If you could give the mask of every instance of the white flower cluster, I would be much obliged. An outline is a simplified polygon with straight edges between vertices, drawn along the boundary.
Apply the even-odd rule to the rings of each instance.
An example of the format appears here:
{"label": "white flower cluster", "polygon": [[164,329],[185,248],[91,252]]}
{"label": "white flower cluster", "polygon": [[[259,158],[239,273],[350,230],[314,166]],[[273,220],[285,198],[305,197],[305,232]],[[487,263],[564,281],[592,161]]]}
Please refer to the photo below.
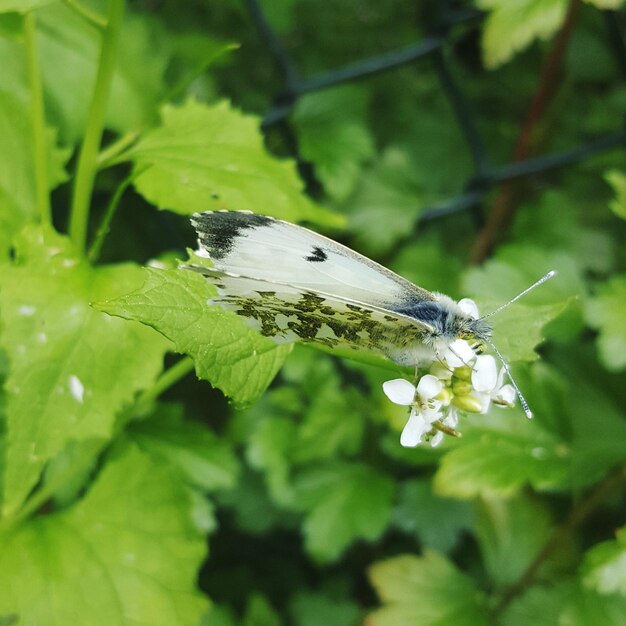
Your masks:
{"label": "white flower cluster", "polygon": [[[510,407],[514,405],[516,394],[512,385],[504,383],[505,369],[498,370],[494,357],[490,355],[477,355],[467,341],[458,338],[449,347],[428,369],[422,370],[416,385],[404,379],[387,380],[383,385],[384,394],[395,404],[411,407],[409,417],[400,437],[401,446],[413,448],[424,441],[429,441],[434,448],[442,441],[444,432],[456,434],[459,412],[486,413],[492,403],[498,406]],[[478,317],[478,309],[471,299],[463,299],[458,304],[465,312],[474,317]]]}

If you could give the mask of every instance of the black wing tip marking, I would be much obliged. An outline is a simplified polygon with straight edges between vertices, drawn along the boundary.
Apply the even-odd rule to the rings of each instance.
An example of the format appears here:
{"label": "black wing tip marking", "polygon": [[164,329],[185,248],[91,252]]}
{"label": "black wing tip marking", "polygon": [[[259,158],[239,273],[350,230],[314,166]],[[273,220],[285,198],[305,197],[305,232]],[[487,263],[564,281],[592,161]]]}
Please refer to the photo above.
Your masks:
{"label": "black wing tip marking", "polygon": [[192,214],[191,222],[197,234],[199,243],[209,254],[211,258],[218,260],[222,259],[232,251],[236,240],[247,230],[267,226],[275,222],[275,219],[267,216],[256,214],[250,211],[241,211],[219,210]]}
{"label": "black wing tip marking", "polygon": [[328,256],[326,252],[319,246],[314,246],[311,251],[309,256],[304,257],[306,261],[313,262],[323,262],[327,260]]}

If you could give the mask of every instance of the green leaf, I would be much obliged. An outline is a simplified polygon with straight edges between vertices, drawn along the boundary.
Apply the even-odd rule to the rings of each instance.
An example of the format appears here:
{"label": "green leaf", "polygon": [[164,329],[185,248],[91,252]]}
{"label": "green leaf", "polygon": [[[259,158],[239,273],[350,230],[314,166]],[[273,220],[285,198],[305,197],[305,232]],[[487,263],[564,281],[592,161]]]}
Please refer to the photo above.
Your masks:
{"label": "green leaf", "polygon": [[[526,245],[511,245],[500,249],[498,258],[488,261],[483,267],[470,269],[464,276],[463,285],[464,293],[474,296],[483,315],[493,310],[521,292],[550,270],[556,270],[558,274],[554,278],[490,319],[493,326],[494,342],[507,361],[534,360],[538,358],[535,349],[552,327],[545,328],[547,324],[559,316],[573,299],[584,292],[584,285],[580,276],[580,272],[571,256],[560,252],[551,253]],[[579,330],[580,325],[575,318],[563,323],[567,328],[558,327],[552,334],[568,339]]]}
{"label": "green leaf", "polygon": [[327,193],[336,201],[344,201],[355,187],[363,164],[374,156],[375,148],[372,136],[368,129],[366,116],[367,98],[364,89],[355,85],[350,85],[306,95],[298,103],[294,112],[293,121],[298,133],[298,145],[303,158],[314,163],[316,175],[322,183]]}
{"label": "green leaf", "polygon": [[[9,92],[0,90],[0,158],[0,250],[6,248],[13,237],[27,221],[32,221],[36,216],[36,207],[32,131],[29,116],[25,114],[29,106],[28,102]],[[67,178],[64,165],[69,157],[69,151],[56,148],[56,134],[51,130],[47,132],[48,146],[48,175],[49,189],[53,189]]]}
{"label": "green leaf", "polygon": [[89,303],[135,287],[141,275],[138,268],[132,265],[106,266],[94,269],[75,256],[67,239],[48,231],[29,230],[17,244],[17,259],[0,273],[0,347],[6,351],[10,362],[10,373],[7,383],[7,445],[4,487],[4,515],[10,514],[16,510],[36,482],[45,463],[54,457],[71,441],[110,437],[116,415],[133,400],[136,393],[152,384],[161,371],[163,356],[169,345],[162,337],[141,325],[113,319],[93,309]]}
{"label": "green leaf", "polygon": [[300,474],[295,485],[298,506],[307,514],[302,529],[305,536],[306,549],[317,562],[330,562],[336,560],[347,546],[360,537],[372,542],[379,537],[384,530],[390,518],[394,486],[389,477],[365,465],[359,464],[334,464],[310,469]]}
{"label": "green leaf", "polygon": [[619,593],[626,597],[626,528],[622,527],[616,531],[616,539],[603,542],[595,545],[587,552],[581,569],[581,573],[585,585],[601,594]]}
{"label": "green leaf", "polygon": [[[324,459],[342,454],[354,454],[358,449],[362,440],[364,424],[363,416],[370,401],[363,401],[362,393],[346,385],[339,375],[335,363],[328,357],[322,356],[316,351],[303,346],[297,346],[286,364],[283,375],[289,382],[294,395],[302,400],[296,404],[288,395],[281,409],[299,424],[293,440],[291,457],[294,463],[303,463],[316,459]],[[275,411],[281,410],[277,406]]]}
{"label": "green leaf", "polygon": [[152,268],[142,268],[145,282],[142,288],[125,296],[94,305],[108,314],[139,321],[154,328],[173,341],[178,352],[187,354],[194,359],[197,375],[221,390],[238,405],[250,403],[258,398],[273,379],[290,349],[289,345],[278,346],[247,326],[242,318],[217,306],[209,306],[206,301],[216,295],[215,289],[200,275],[186,270],[160,270]]}
{"label": "green leaf", "polygon": [[212,604],[210,607],[208,612],[203,615],[199,626],[237,626],[237,622],[232,612],[229,608],[216,605],[217,604]]}
{"label": "green leaf", "polygon": [[626,175],[618,170],[611,170],[606,172],[604,177],[607,182],[612,188],[615,193],[615,197],[609,205],[614,214],[623,219],[626,219]]}
{"label": "green leaf", "polygon": [[354,248],[378,255],[387,252],[401,237],[405,237],[413,229],[420,211],[421,199],[424,193],[421,177],[415,168],[415,164],[408,151],[402,148],[390,147],[384,153],[374,167],[365,170],[355,193],[350,199],[347,207],[350,212],[350,226],[356,233]]}
{"label": "green leaf", "polygon": [[[292,503],[293,495],[290,479],[290,455],[295,432],[295,426],[291,420],[273,417],[259,421],[249,438],[249,443],[246,452],[246,457],[251,467],[265,472],[270,494],[276,503],[286,506]],[[264,407],[259,407],[262,413]]]}
{"label": "green leaf", "polygon": [[324,624],[335,626],[353,626],[359,622],[360,613],[359,608],[355,603],[344,600],[337,600],[320,593],[300,592],[290,601],[290,612],[296,626],[317,626]]}
{"label": "green leaf", "polygon": [[538,490],[552,489],[563,486],[569,476],[570,451],[565,445],[537,425],[537,419],[527,420],[516,410],[513,415],[481,416],[466,419],[466,426],[463,430],[463,438],[456,447],[445,455],[434,478],[435,492],[443,496],[462,498],[472,498],[479,495],[490,496],[509,496],[528,483]]}
{"label": "green leaf", "polygon": [[0,13],[13,12],[25,13],[43,6],[47,4],[51,4],[60,0],[0,0]]}
{"label": "green leaf", "polygon": [[147,419],[132,423],[128,434],[137,444],[139,448],[155,457],[179,469],[189,483],[207,491],[233,488],[237,483],[239,464],[232,448],[226,441],[220,439],[205,427],[199,423],[183,419],[183,408],[178,406],[160,406],[156,414]]}
{"label": "green leaf", "polygon": [[445,625],[466,626],[483,626],[488,624],[485,598],[484,594],[475,588],[472,581],[458,570],[446,558],[428,549],[422,557],[402,555],[375,564],[369,568],[369,577],[380,598],[384,602],[384,606],[370,614],[367,619],[368,626],[397,626],[401,624],[418,624],[422,626],[441,626]]}
{"label": "green leaf", "polygon": [[450,552],[456,545],[462,532],[471,528],[473,517],[471,508],[466,502],[445,498],[436,497],[433,493],[430,480],[422,479],[407,480],[401,485],[397,504],[394,510],[393,519],[394,525],[409,533],[415,533],[423,545],[440,552]]}
{"label": "green leaf", "polygon": [[244,470],[234,490],[219,492],[215,496],[220,505],[233,514],[236,527],[246,533],[253,535],[261,535],[278,526],[291,525],[295,524],[286,524],[287,519],[291,519],[296,516],[278,509],[276,505],[271,501],[266,489],[258,473]]}
{"label": "green leaf", "polygon": [[579,490],[603,479],[613,467],[623,462],[626,443],[626,424],[624,420],[622,396],[623,386],[618,378],[616,390],[611,390],[607,378],[607,374],[594,362],[591,350],[571,349],[560,353],[555,353],[555,362],[567,383],[563,411],[565,418],[571,458],[571,482],[574,489]]}
{"label": "green leaf", "polygon": [[486,67],[492,69],[507,62],[518,52],[526,48],[534,39],[547,40],[555,33],[564,20],[568,0],[477,0],[476,4],[481,9],[490,11],[485,23],[482,40],[483,56]]}
{"label": "green leaf", "polygon": [[605,367],[610,371],[620,371],[626,367],[626,319],[624,315],[626,308],[626,275],[613,276],[609,281],[599,286],[596,295],[585,304],[585,319],[590,326],[599,331],[597,342],[600,358]]}
{"label": "green leaf", "polygon": [[[614,266],[616,254],[616,244],[610,233],[598,224],[590,224],[586,217],[590,212],[588,198],[581,199],[574,190],[562,188],[558,190],[548,190],[539,197],[524,205],[517,213],[510,234],[511,241],[520,242],[514,246],[504,246],[505,250],[518,248],[521,252],[517,255],[526,254],[528,259],[534,259],[529,268],[539,274],[546,266],[546,261],[540,262],[540,256],[546,258],[548,264],[553,263],[552,257],[566,253],[570,259],[563,258],[558,277],[541,289],[546,298],[546,290],[556,296],[557,288],[563,296],[568,292],[578,295],[585,294],[582,289],[581,270],[590,270],[595,273],[603,274],[611,271]],[[594,68],[594,76],[597,69],[597,59],[592,55],[587,56],[586,49],[582,46],[577,52],[586,56],[587,60]],[[502,248],[496,253],[499,257]],[[540,292],[533,297],[542,296]],[[576,46],[576,42],[572,42],[572,47]],[[598,210],[603,205],[599,202]],[[603,30],[599,36],[604,37]]]}
{"label": "green leaf", "polygon": [[602,596],[579,585],[577,581],[561,581],[546,587],[533,587],[511,605],[504,615],[502,621],[503,626],[527,626],[531,623],[535,626],[552,626],[559,624],[570,626],[587,626],[599,624],[610,626],[623,626],[626,612],[626,599],[619,596]]}
{"label": "green leaf", "polygon": [[585,2],[601,10],[616,10],[620,8],[624,5],[624,0],[585,0]]}
{"label": "green leaf", "polygon": [[262,594],[256,593],[250,596],[241,624],[241,626],[280,626],[282,622],[274,609],[265,597]]}
{"label": "green leaf", "polygon": [[[58,128],[64,142],[77,143],[83,134],[92,94],[101,44],[101,34],[64,3],[57,3],[38,12],[38,39],[45,93],[50,117]],[[154,27],[145,14],[140,18],[127,11],[123,24],[118,56],[112,82],[106,117],[106,127],[119,132],[136,131],[154,120],[163,85],[163,76],[168,59],[163,30]]]}
{"label": "green leaf", "polygon": [[[498,498],[484,498],[479,501],[476,529],[476,534],[479,542],[484,563],[491,580],[497,587],[506,588],[518,580],[549,539],[553,531],[550,515],[544,506],[537,499],[522,496],[515,498],[504,499]],[[545,562],[541,571],[545,571]]]}
{"label": "green leaf", "polygon": [[134,182],[136,188],[146,199],[160,208],[167,209],[186,215],[211,209],[250,210],[294,221],[305,220],[339,226],[342,222],[341,217],[316,207],[303,193],[303,186],[297,175],[293,162],[277,159],[269,154],[264,147],[258,118],[238,112],[225,101],[209,106],[191,100],[179,107],[165,106],[162,111],[162,125],[146,134],[123,158],[134,161],[136,175]]}
{"label": "green leaf", "polygon": [[61,512],[32,519],[18,528],[0,535],[0,614],[14,613],[20,616],[20,623],[47,626],[78,623],[82,626],[125,626],[132,624],[155,626],[187,626],[198,622],[207,601],[196,588],[197,571],[205,554],[205,540],[191,522],[191,502],[187,492],[171,469],[152,460],[132,447],[127,447],[111,458],[87,494],[78,504]]}

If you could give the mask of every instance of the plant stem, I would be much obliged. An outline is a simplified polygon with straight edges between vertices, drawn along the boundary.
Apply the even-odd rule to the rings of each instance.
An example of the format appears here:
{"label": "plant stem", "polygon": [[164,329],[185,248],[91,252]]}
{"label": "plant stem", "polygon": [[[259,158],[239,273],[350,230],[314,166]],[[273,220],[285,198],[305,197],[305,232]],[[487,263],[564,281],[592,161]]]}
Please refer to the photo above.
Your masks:
{"label": "plant stem", "polygon": [[106,20],[100,15],[81,4],[76,0],[63,0],[64,3],[73,10],[90,25],[102,31],[106,28],[107,24]]}
{"label": "plant stem", "polygon": [[44,102],[36,36],[36,17],[32,10],[27,12],[24,19],[26,48],[27,68],[31,99],[31,120],[33,141],[35,188],[37,209],[41,222],[46,225],[50,225],[52,220],[49,192],[48,163]]}
{"label": "plant stem", "polygon": [[98,259],[101,251],[102,245],[109,232],[111,222],[116,212],[123,194],[134,178],[135,174],[130,174],[117,188],[107,207],[106,211],[88,253],[88,259],[91,263],[95,263]]}
{"label": "plant stem", "polygon": [[97,165],[97,157],[102,135],[107,104],[113,75],[125,4],[125,0],[109,0],[106,26],[102,32],[102,46],[97,71],[94,90],[87,118],[87,126],[79,157],[73,194],[70,221],[70,235],[77,250],[83,254],[85,247],[90,205]]}
{"label": "plant stem", "polygon": [[533,584],[539,570],[544,563],[552,554],[593,511],[597,508],[612,491],[626,480],[626,464],[622,464],[612,471],[583,499],[572,509],[566,521],[555,530],[534,559],[518,579],[504,594],[494,610],[494,614],[497,618],[510,605],[513,600],[519,596],[529,587]]}
{"label": "plant stem", "polygon": [[155,382],[152,387],[141,394],[133,406],[132,413],[136,414],[140,413],[152,404],[159,396],[194,369],[194,361],[189,357],[183,357],[176,363],[166,370],[162,374]]}
{"label": "plant stem", "polygon": [[98,156],[97,161],[97,166],[99,170],[105,169],[107,167],[114,165],[123,160],[124,151],[136,141],[139,136],[139,132],[135,130],[128,132],[102,150]]}
{"label": "plant stem", "polygon": [[[542,67],[540,79],[517,140],[512,159],[514,163],[526,160],[532,152],[535,129],[558,90],[565,53],[573,31],[581,0],[570,0],[564,22]],[[503,184],[484,225],[475,242],[468,261],[472,264],[480,264],[488,257],[501,233],[511,222],[519,201],[518,181],[512,180]]]}

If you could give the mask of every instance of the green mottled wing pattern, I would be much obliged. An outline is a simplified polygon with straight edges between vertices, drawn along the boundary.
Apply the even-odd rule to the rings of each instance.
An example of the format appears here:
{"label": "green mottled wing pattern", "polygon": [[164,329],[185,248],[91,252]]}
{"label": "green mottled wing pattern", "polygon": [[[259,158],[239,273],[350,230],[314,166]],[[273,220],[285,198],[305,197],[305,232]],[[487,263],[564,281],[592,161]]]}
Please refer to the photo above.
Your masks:
{"label": "green mottled wing pattern", "polygon": [[342,298],[338,296],[304,290],[298,287],[240,276],[201,266],[191,265],[186,267],[202,274],[219,289],[220,295],[210,301],[236,313],[246,319],[247,323],[264,335],[278,342],[289,342],[298,341],[317,344],[330,348],[347,348],[358,352],[379,354],[398,363],[413,364],[417,359],[427,357],[431,352],[422,342],[429,328],[413,318]]}

